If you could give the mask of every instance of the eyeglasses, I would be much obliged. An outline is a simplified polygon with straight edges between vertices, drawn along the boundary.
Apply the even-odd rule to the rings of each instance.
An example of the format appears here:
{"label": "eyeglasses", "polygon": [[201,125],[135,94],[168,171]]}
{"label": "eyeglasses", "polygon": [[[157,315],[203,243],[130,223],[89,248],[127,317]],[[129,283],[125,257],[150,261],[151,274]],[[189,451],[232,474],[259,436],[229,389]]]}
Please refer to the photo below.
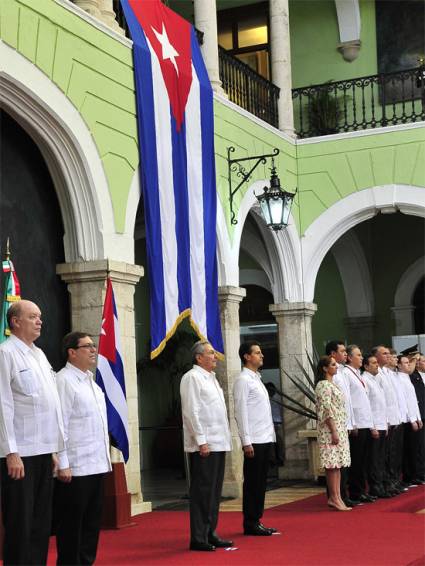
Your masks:
{"label": "eyeglasses", "polygon": [[87,344],[79,345],[72,349],[78,349],[82,348],[89,349],[97,349],[97,345],[93,343],[89,343],[91,344]]}

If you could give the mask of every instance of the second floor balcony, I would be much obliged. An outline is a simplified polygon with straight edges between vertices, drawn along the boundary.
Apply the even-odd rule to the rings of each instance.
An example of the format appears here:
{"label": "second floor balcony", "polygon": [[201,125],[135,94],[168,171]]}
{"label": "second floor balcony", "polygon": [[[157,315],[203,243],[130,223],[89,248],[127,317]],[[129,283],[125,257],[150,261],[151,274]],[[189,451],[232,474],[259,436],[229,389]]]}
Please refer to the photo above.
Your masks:
{"label": "second floor balcony", "polygon": [[[292,100],[294,129],[297,137],[306,138],[376,128],[425,120],[425,63],[418,67],[391,73],[383,73],[305,86],[292,89]],[[237,55],[234,50],[215,45],[218,52],[219,77],[224,91],[230,100],[254,115],[275,127],[279,128],[279,99],[282,95],[281,91],[269,78],[271,69],[268,64],[262,65],[268,72],[261,74],[245,61],[249,61],[245,53]],[[118,23],[128,36],[128,30],[119,0],[111,0]],[[290,88],[284,101],[288,109],[291,105]],[[266,3],[264,1],[251,15],[256,14],[260,8],[264,11]],[[198,31],[198,40],[202,44],[203,34]],[[263,64],[268,58],[261,51]],[[280,106],[282,112],[282,99]]]}

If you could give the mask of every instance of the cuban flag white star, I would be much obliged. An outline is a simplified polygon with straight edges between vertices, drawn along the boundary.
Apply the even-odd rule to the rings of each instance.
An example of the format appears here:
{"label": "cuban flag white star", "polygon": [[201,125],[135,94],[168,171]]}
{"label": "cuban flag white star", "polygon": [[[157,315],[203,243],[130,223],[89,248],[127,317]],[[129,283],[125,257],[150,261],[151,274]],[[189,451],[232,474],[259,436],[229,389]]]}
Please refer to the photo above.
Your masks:
{"label": "cuban flag white star", "polygon": [[165,27],[164,22],[162,25],[162,33],[160,33],[152,26],[151,26],[154,33],[156,37],[161,44],[162,48],[162,56],[163,60],[169,59],[173,65],[176,71],[177,75],[179,75],[177,64],[175,58],[179,56],[179,54],[171,44],[168,37]]}

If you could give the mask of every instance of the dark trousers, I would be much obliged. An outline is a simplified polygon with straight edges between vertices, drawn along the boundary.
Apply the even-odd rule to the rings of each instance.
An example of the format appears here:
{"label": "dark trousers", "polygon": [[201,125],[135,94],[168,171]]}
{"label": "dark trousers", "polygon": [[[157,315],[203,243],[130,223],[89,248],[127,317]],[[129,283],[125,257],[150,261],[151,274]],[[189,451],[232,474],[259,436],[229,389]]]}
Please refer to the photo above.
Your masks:
{"label": "dark trousers", "polygon": [[379,430],[379,438],[374,438],[370,435],[367,448],[367,479],[370,493],[374,495],[378,495],[384,491],[383,479],[385,464],[385,442],[387,431],[385,430]]}
{"label": "dark trousers", "polygon": [[244,476],[243,489],[243,524],[244,528],[252,528],[258,524],[263,515],[267,476],[271,451],[272,443],[267,443],[263,444],[253,444],[254,454],[253,458],[244,457],[243,472]]}
{"label": "dark trousers", "polygon": [[347,494],[347,490],[349,473],[349,467],[341,467],[340,470],[340,489],[341,499],[346,500],[348,496]]}
{"label": "dark trousers", "polygon": [[395,428],[394,426],[389,426],[388,430],[388,434],[385,440],[385,463],[383,475],[383,485],[385,491],[391,490],[394,486],[394,467],[393,448]]}
{"label": "dark trousers", "polygon": [[14,480],[9,477],[7,471],[6,458],[1,458],[1,501],[4,529],[3,564],[41,565],[47,563],[48,548],[51,525],[51,515],[53,486],[51,454],[22,457],[24,466],[25,478],[18,480]]}
{"label": "dark trousers", "polygon": [[73,477],[70,483],[64,483],[57,480],[55,484],[55,502],[57,523],[56,530],[57,552],[57,564],[68,565],[90,565],[94,563],[96,557],[102,511],[103,497],[103,487],[104,474]]}
{"label": "dark trousers", "polygon": [[356,434],[351,434],[349,438],[350,445],[351,463],[349,470],[349,475],[348,482],[350,499],[354,500],[358,500],[361,495],[365,494],[365,483],[367,460],[366,462],[367,452],[367,447],[368,439],[371,433],[369,429],[358,429]]}
{"label": "dark trousers", "polygon": [[417,463],[417,474],[416,479],[421,479],[423,482],[425,479],[425,421],[424,423],[424,427],[418,431],[418,436],[419,436],[418,440]]}
{"label": "dark trousers", "polygon": [[217,525],[220,500],[224,476],[225,456],[225,452],[212,452],[206,457],[201,457],[198,452],[189,453],[190,471],[190,520],[191,542],[200,543],[206,543],[210,537],[215,535],[215,530]]}
{"label": "dark trousers", "polygon": [[419,431],[413,431],[411,423],[406,423],[403,425],[404,431],[403,462],[402,467],[403,481],[407,482],[417,479],[417,458],[419,442]]}
{"label": "dark trousers", "polygon": [[393,467],[393,484],[397,484],[401,481],[402,467],[403,457],[404,435],[404,425],[400,424],[395,427],[393,431],[393,440],[391,448],[392,453]]}

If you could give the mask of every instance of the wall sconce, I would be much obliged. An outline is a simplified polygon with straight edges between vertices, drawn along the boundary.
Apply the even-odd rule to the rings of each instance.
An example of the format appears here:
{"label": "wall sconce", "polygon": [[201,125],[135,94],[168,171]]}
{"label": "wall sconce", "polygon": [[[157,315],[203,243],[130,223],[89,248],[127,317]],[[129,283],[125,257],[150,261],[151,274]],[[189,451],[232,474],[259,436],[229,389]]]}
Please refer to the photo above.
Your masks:
{"label": "wall sconce", "polygon": [[[277,231],[287,226],[292,203],[296,193],[289,193],[281,188],[279,177],[277,175],[274,159],[280,152],[276,147],[273,151],[273,154],[267,154],[237,159],[231,159],[231,155],[236,149],[232,146],[227,148],[229,195],[231,218],[231,223],[234,225],[238,223],[235,212],[233,208],[233,202],[234,196],[244,183],[248,181],[251,177],[253,172],[260,163],[266,164],[268,158],[272,159],[270,187],[265,186],[261,195],[255,195],[260,204],[262,215],[267,225],[275,231]],[[232,173],[236,173],[242,180],[233,190],[232,186]],[[257,160],[248,172],[246,169],[240,163]]]}

